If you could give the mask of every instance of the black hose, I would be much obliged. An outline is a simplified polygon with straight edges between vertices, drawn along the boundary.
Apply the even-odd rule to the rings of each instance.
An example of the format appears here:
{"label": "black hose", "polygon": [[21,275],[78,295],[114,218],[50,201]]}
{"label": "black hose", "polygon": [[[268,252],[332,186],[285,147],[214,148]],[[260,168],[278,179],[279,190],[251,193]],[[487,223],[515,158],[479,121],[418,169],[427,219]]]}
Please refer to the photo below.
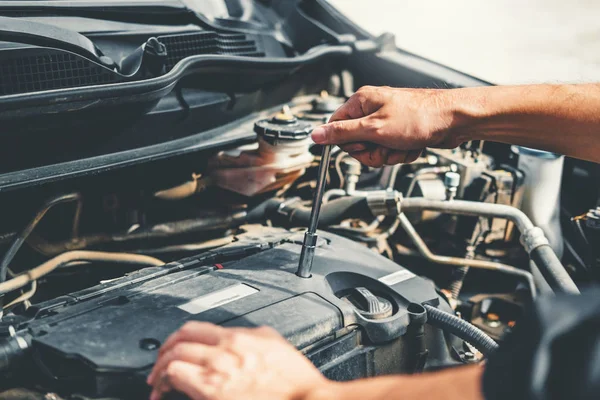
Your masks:
{"label": "black hose", "polygon": [[498,347],[497,343],[480,329],[469,323],[449,313],[445,312],[427,304],[422,304],[427,311],[427,322],[434,326],[450,333],[468,342],[480,351],[483,355],[487,357],[496,351]]}
{"label": "black hose", "polygon": [[[322,205],[319,217],[319,222],[318,226],[322,228],[338,224],[344,220],[349,218],[366,219],[372,219],[374,217],[368,205],[365,197],[360,197],[348,196],[336,199]],[[292,225],[306,226],[309,222],[311,211],[310,207],[298,205],[294,207],[290,207],[289,220]]]}
{"label": "black hose", "polygon": [[[247,222],[258,222],[270,218],[284,217],[286,223],[292,226],[308,226],[311,212],[311,208],[303,205],[299,202],[291,202],[280,199],[269,199],[248,212],[247,217]],[[329,226],[338,224],[345,219],[351,218],[370,219],[374,217],[367,203],[366,197],[348,196],[336,199],[322,205],[319,220],[319,227],[324,228]]]}
{"label": "black hose", "polygon": [[8,337],[0,340],[0,373],[9,371],[15,367],[15,364],[20,361],[29,349],[31,344],[31,336],[28,334],[20,334]]}
{"label": "black hose", "polygon": [[248,212],[246,217],[246,221],[250,223],[261,223],[270,215],[276,212],[280,206],[284,203],[284,200],[279,198],[270,198],[256,206]]}
{"label": "black hose", "polygon": [[530,256],[552,289],[565,293],[574,294],[580,294],[579,290],[552,249],[549,245],[541,245],[531,251]]}

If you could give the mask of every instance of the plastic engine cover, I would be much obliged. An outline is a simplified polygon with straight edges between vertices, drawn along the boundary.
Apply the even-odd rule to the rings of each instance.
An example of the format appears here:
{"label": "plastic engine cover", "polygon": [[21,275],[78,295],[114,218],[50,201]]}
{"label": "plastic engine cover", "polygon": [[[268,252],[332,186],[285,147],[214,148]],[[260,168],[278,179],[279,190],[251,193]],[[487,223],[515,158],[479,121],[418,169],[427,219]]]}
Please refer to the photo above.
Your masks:
{"label": "plastic engine cover", "polygon": [[[238,241],[228,246],[160,267],[147,268],[119,279],[39,305],[34,319],[25,324],[33,338],[29,356],[34,378],[41,386],[63,393],[79,393],[94,397],[135,398],[149,394],[145,379],[155,360],[159,346],[174,331],[188,321],[207,321],[225,326],[272,326],[303,352],[330,378],[341,380],[398,372],[413,372],[418,354],[407,340],[411,318],[406,308],[411,303],[439,304],[433,284],[356,243],[329,233],[321,233],[321,243],[317,250],[311,279],[304,279],[295,275],[300,251],[302,235],[280,229],[260,228],[239,237]],[[381,319],[366,319],[343,297],[354,287],[363,287],[393,304],[393,316]]]}

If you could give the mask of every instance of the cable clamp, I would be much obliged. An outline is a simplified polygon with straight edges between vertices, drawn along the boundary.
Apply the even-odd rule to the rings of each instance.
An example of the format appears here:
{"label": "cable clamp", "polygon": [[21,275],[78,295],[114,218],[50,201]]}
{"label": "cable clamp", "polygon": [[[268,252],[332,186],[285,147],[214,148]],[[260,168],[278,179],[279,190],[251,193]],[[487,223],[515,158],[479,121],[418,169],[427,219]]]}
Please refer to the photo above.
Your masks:
{"label": "cable clamp", "polygon": [[540,246],[549,245],[549,242],[544,233],[542,229],[538,227],[534,227],[529,229],[522,233],[520,240],[521,244],[529,255],[534,250]]}
{"label": "cable clamp", "polygon": [[400,214],[400,206],[401,196],[399,192],[391,190],[379,190],[368,192],[366,200],[369,208],[371,212],[374,216],[378,216],[382,215],[387,216],[396,216]]}

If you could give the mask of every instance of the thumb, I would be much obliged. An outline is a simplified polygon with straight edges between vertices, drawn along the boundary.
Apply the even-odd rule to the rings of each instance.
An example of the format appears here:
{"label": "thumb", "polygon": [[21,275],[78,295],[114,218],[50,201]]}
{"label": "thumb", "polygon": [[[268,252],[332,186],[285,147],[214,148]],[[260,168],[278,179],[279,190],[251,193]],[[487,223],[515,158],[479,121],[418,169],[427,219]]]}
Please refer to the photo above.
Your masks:
{"label": "thumb", "polygon": [[318,144],[341,144],[355,142],[368,141],[368,133],[365,127],[364,118],[358,119],[331,122],[327,124],[318,127],[313,130],[311,136],[314,142]]}

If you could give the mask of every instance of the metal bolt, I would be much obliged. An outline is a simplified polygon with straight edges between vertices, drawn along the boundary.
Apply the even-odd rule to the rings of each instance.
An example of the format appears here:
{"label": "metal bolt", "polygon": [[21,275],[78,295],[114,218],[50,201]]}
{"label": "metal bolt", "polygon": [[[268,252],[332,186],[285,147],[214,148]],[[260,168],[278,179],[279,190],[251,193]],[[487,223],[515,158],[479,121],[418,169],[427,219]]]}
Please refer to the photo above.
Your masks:
{"label": "metal bolt", "polygon": [[144,350],[151,351],[157,350],[160,346],[160,342],[158,340],[151,338],[147,338],[140,340],[140,348]]}
{"label": "metal bolt", "polygon": [[445,176],[444,177],[444,184],[448,187],[457,187],[460,185],[461,175],[455,172],[446,172]]}
{"label": "metal bolt", "polygon": [[587,214],[585,218],[585,226],[592,229],[600,229],[600,207],[599,207],[595,209],[591,209]]}
{"label": "metal bolt", "polygon": [[460,184],[461,176],[456,172],[446,172],[444,176],[444,184],[446,187],[446,196],[449,201],[454,199],[457,193],[457,189]]}
{"label": "metal bolt", "polygon": [[439,161],[437,156],[433,155],[427,155],[426,158],[427,163],[432,166],[437,164],[438,162]]}
{"label": "metal bolt", "polygon": [[489,327],[494,328],[500,327],[501,323],[502,322],[495,320],[497,321],[486,321],[486,323]]}

